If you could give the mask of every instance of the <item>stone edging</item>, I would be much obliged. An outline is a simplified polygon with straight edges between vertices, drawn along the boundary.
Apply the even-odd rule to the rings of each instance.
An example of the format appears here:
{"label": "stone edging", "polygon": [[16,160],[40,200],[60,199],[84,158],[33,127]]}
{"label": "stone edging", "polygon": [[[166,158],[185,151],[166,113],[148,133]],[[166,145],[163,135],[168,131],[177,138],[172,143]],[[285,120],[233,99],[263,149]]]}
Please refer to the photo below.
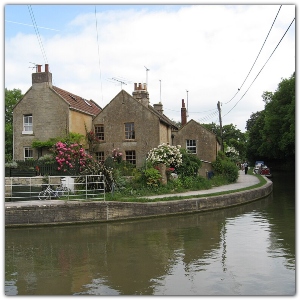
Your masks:
{"label": "stone edging", "polygon": [[187,213],[193,213],[224,208],[243,204],[257,200],[265,197],[272,193],[273,189],[273,185],[272,181],[268,180],[264,186],[244,191],[221,195],[179,200],[152,202],[146,203],[105,201],[97,202],[65,202],[61,204],[23,206],[19,207],[5,207],[5,227],[43,226],[100,222],[104,222],[162,216]]}

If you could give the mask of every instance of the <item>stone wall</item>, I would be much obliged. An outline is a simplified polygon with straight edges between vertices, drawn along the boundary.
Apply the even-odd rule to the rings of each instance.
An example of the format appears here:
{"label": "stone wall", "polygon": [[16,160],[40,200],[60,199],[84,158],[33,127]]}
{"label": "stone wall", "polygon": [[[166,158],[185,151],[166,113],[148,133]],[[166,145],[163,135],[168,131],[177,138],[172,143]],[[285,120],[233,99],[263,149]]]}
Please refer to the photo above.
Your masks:
{"label": "stone wall", "polygon": [[95,222],[103,222],[150,217],[164,216],[172,214],[193,213],[224,208],[227,207],[239,205],[266,197],[273,191],[273,183],[269,181],[262,187],[250,190],[223,195],[172,201],[165,201],[148,203],[116,202],[59,202],[56,204],[45,204],[41,201],[39,205],[23,206],[6,206],[5,211],[5,227],[28,226],[37,226],[86,223]]}

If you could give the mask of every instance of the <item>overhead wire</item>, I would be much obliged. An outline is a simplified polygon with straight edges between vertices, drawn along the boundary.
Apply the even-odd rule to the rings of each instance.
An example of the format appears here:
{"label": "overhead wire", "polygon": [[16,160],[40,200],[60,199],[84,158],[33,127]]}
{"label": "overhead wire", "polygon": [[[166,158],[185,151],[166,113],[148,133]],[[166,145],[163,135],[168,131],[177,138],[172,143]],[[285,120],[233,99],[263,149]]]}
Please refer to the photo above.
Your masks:
{"label": "overhead wire", "polygon": [[223,116],[223,117],[229,114],[237,105],[243,98],[250,88],[257,78],[268,62],[276,50],[286,34],[290,28],[293,23],[295,19],[296,18],[294,18],[285,32],[269,57],[256,76],[248,88],[243,95],[240,100],[238,100],[234,106],[224,115]]}
{"label": "overhead wire", "polygon": [[281,9],[282,5],[280,5],[279,9],[273,22],[269,31],[261,48],[251,68],[247,75],[242,84],[239,88],[237,92],[236,91],[235,95],[227,102],[223,104],[227,104],[231,102],[240,91],[243,86],[245,82],[249,76],[259,56],[267,40],[272,29],[274,24]]}
{"label": "overhead wire", "polygon": [[48,61],[45,50],[43,46],[43,45],[39,32],[38,27],[36,23],[33,11],[31,5],[28,5],[28,8],[33,25],[38,40],[44,60],[45,63],[48,63]]}
{"label": "overhead wire", "polygon": [[103,99],[102,82],[101,68],[100,57],[99,42],[98,33],[98,29],[97,18],[96,5],[95,8],[95,15],[96,27],[97,41],[98,55],[98,59],[99,73],[100,83],[101,89],[101,93],[102,101],[103,103]]}

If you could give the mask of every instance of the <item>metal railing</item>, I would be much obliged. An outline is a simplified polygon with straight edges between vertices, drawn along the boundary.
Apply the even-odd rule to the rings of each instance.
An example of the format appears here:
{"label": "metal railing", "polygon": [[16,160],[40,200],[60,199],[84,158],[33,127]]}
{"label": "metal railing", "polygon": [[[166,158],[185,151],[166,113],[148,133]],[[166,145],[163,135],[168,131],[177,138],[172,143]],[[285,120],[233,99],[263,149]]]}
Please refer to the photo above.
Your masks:
{"label": "metal railing", "polygon": [[105,201],[105,179],[103,174],[97,175],[66,176],[53,176],[43,177],[39,176],[35,177],[22,177],[18,178],[14,177],[5,177],[5,202],[14,201],[22,201],[56,199],[69,201],[70,200],[101,200]]}

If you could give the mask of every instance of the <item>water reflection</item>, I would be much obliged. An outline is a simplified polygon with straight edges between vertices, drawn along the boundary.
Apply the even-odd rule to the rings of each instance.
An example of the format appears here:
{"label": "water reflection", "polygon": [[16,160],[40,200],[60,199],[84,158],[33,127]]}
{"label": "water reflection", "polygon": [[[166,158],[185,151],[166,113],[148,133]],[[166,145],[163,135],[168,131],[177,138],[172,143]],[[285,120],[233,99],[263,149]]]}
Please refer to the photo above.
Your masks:
{"label": "water reflection", "polygon": [[15,229],[6,229],[6,294],[17,295],[151,295],[278,295],[293,294],[295,290],[295,251],[293,234],[285,228],[290,216],[286,215],[284,219],[276,217],[272,211],[273,197],[263,199],[243,206],[211,212],[154,219],[79,226]]}

